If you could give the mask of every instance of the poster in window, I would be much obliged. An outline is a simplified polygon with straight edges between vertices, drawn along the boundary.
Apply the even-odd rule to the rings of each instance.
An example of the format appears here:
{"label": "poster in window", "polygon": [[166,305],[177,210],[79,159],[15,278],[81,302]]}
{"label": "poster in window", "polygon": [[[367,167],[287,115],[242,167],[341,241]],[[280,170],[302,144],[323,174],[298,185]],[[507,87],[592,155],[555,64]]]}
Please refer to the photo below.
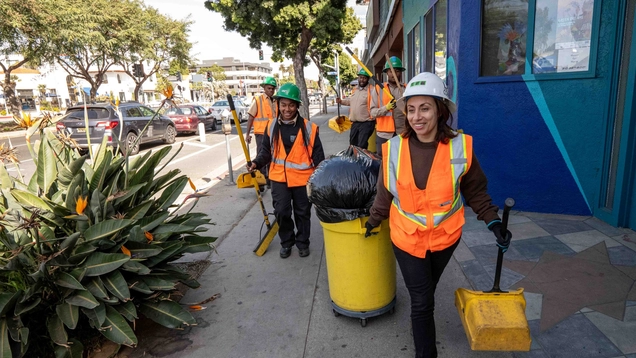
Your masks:
{"label": "poster in window", "polygon": [[553,73],[585,71],[589,70],[590,53],[594,0],[537,0],[534,49],[533,68],[533,73]]}

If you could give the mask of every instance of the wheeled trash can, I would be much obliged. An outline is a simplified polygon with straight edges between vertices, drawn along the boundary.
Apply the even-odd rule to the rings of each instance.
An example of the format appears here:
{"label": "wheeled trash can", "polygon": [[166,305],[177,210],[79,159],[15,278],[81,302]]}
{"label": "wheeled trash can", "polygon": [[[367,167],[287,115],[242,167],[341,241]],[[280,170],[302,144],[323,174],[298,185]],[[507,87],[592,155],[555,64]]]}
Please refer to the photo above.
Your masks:
{"label": "wheeled trash can", "polygon": [[322,222],[329,287],[333,311],[336,316],[342,315],[359,319],[363,328],[367,325],[367,318],[377,316],[388,312],[393,313],[396,301],[396,263],[391,243],[388,220],[383,221],[379,227],[373,231],[378,233],[365,239],[365,223],[369,217],[363,217],[358,219],[336,223],[328,223]]}

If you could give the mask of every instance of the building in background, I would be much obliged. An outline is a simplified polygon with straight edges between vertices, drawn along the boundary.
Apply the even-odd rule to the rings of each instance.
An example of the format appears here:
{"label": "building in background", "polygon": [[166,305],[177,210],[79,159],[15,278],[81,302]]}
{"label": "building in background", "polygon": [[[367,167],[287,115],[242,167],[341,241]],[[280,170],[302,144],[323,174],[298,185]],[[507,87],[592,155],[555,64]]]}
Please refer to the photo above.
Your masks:
{"label": "building in background", "polygon": [[203,60],[195,69],[191,69],[191,72],[196,72],[201,68],[209,67],[216,65],[222,67],[225,71],[226,78],[225,82],[231,92],[237,95],[248,96],[254,96],[258,94],[262,91],[260,85],[265,77],[272,76],[273,69],[268,62],[262,62],[258,63],[241,61],[232,57],[225,57],[221,59]]}
{"label": "building in background", "polygon": [[474,136],[475,152],[489,179],[489,191],[496,203],[501,205],[506,197],[516,198],[518,210],[551,213],[592,215],[614,226],[636,228],[636,111],[634,107],[636,75],[636,28],[634,24],[635,2],[626,0],[480,0],[472,1],[450,0],[370,0],[367,16],[367,38],[364,60],[377,75],[382,69],[385,54],[401,56],[407,69],[404,82],[423,71],[434,72],[446,79],[450,96],[459,106],[452,125]]}
{"label": "building in background", "polygon": [[[40,66],[37,70],[23,67],[11,71],[11,75],[17,77],[16,86],[16,92],[23,111],[38,111],[46,100],[52,107],[62,110],[71,105],[83,101],[81,90],[85,92],[87,99],[90,95],[90,85],[82,79],[72,77],[57,64]],[[97,91],[98,96],[112,96],[123,101],[132,100],[135,86],[134,80],[124,72],[120,66],[113,65],[104,75],[104,81]],[[156,79],[154,75],[148,78],[142,86],[139,96],[139,102],[148,103],[160,100],[160,95],[155,92]],[[7,61],[8,65],[21,60],[20,56],[15,56]],[[3,92],[0,96],[1,109],[5,109],[5,100]],[[0,77],[5,74],[0,70]],[[89,71],[92,75],[96,72]]]}

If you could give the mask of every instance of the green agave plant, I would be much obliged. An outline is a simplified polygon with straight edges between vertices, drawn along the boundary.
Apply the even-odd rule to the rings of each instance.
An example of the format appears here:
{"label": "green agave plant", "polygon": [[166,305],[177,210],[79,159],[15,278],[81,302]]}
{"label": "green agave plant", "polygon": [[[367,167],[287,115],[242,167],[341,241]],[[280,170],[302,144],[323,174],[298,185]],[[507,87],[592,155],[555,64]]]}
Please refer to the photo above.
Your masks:
{"label": "green agave plant", "polygon": [[[0,169],[0,357],[40,356],[43,346],[45,354],[57,357],[82,357],[84,349],[78,337],[90,326],[113,342],[134,347],[138,340],[131,326],[140,314],[166,327],[175,328],[196,324],[191,314],[171,298],[178,282],[195,289],[200,284],[183,270],[169,263],[188,253],[209,251],[216,238],[203,235],[210,220],[203,213],[175,211],[174,204],[189,180],[176,169],[164,172],[160,162],[170,154],[171,146],[133,158],[120,155],[103,143],[91,157],[83,156],[63,138],[41,130],[41,140],[36,142],[32,151],[37,170],[28,183],[10,176],[2,162]],[[195,199],[203,195],[196,193],[188,196]]]}

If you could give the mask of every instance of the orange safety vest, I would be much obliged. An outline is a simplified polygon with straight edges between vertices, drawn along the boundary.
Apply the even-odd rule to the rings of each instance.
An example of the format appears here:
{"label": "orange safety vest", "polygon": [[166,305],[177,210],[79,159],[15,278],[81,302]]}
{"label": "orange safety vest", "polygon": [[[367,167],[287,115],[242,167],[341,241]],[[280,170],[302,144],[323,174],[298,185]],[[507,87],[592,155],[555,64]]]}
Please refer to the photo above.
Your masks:
{"label": "orange safety vest", "polygon": [[257,103],[257,112],[254,118],[253,122],[254,134],[264,134],[268,121],[277,117],[277,110],[276,106],[272,106],[271,101],[263,94],[258,96],[254,99]]}
{"label": "orange safety vest", "polygon": [[459,134],[446,144],[440,142],[436,151],[425,190],[418,189],[415,183],[412,167],[411,154],[409,149],[408,138],[404,138],[400,135],[393,138],[383,145],[384,171],[384,181],[386,189],[394,195],[390,210],[389,221],[392,242],[400,249],[416,257],[425,258],[427,251],[435,252],[450,247],[458,240],[462,232],[461,228],[465,222],[463,202],[460,191],[461,178],[469,170],[472,160],[472,136]]}
{"label": "orange safety vest", "polygon": [[[318,128],[316,124],[305,119],[304,122],[308,138],[308,143],[307,147],[300,128],[289,154],[286,153],[281,134],[278,134],[278,138],[274,138],[274,130],[277,119],[271,119],[267,125],[267,131],[270,137],[270,141],[272,158],[269,170],[269,179],[278,182],[286,182],[289,187],[305,186],[309,178],[314,171],[315,167],[312,158],[314,144],[318,132]],[[277,145],[274,145],[275,141],[277,141]]]}
{"label": "orange safety vest", "polygon": [[[396,129],[394,120],[392,115],[393,111],[389,111],[387,115],[378,117],[376,117],[376,131],[381,132],[393,133]],[[390,96],[385,95],[384,91],[376,84],[376,92],[378,96],[378,108],[387,105],[391,100]],[[384,87],[389,88],[388,82],[384,83]],[[403,86],[406,88],[406,85]]]}

